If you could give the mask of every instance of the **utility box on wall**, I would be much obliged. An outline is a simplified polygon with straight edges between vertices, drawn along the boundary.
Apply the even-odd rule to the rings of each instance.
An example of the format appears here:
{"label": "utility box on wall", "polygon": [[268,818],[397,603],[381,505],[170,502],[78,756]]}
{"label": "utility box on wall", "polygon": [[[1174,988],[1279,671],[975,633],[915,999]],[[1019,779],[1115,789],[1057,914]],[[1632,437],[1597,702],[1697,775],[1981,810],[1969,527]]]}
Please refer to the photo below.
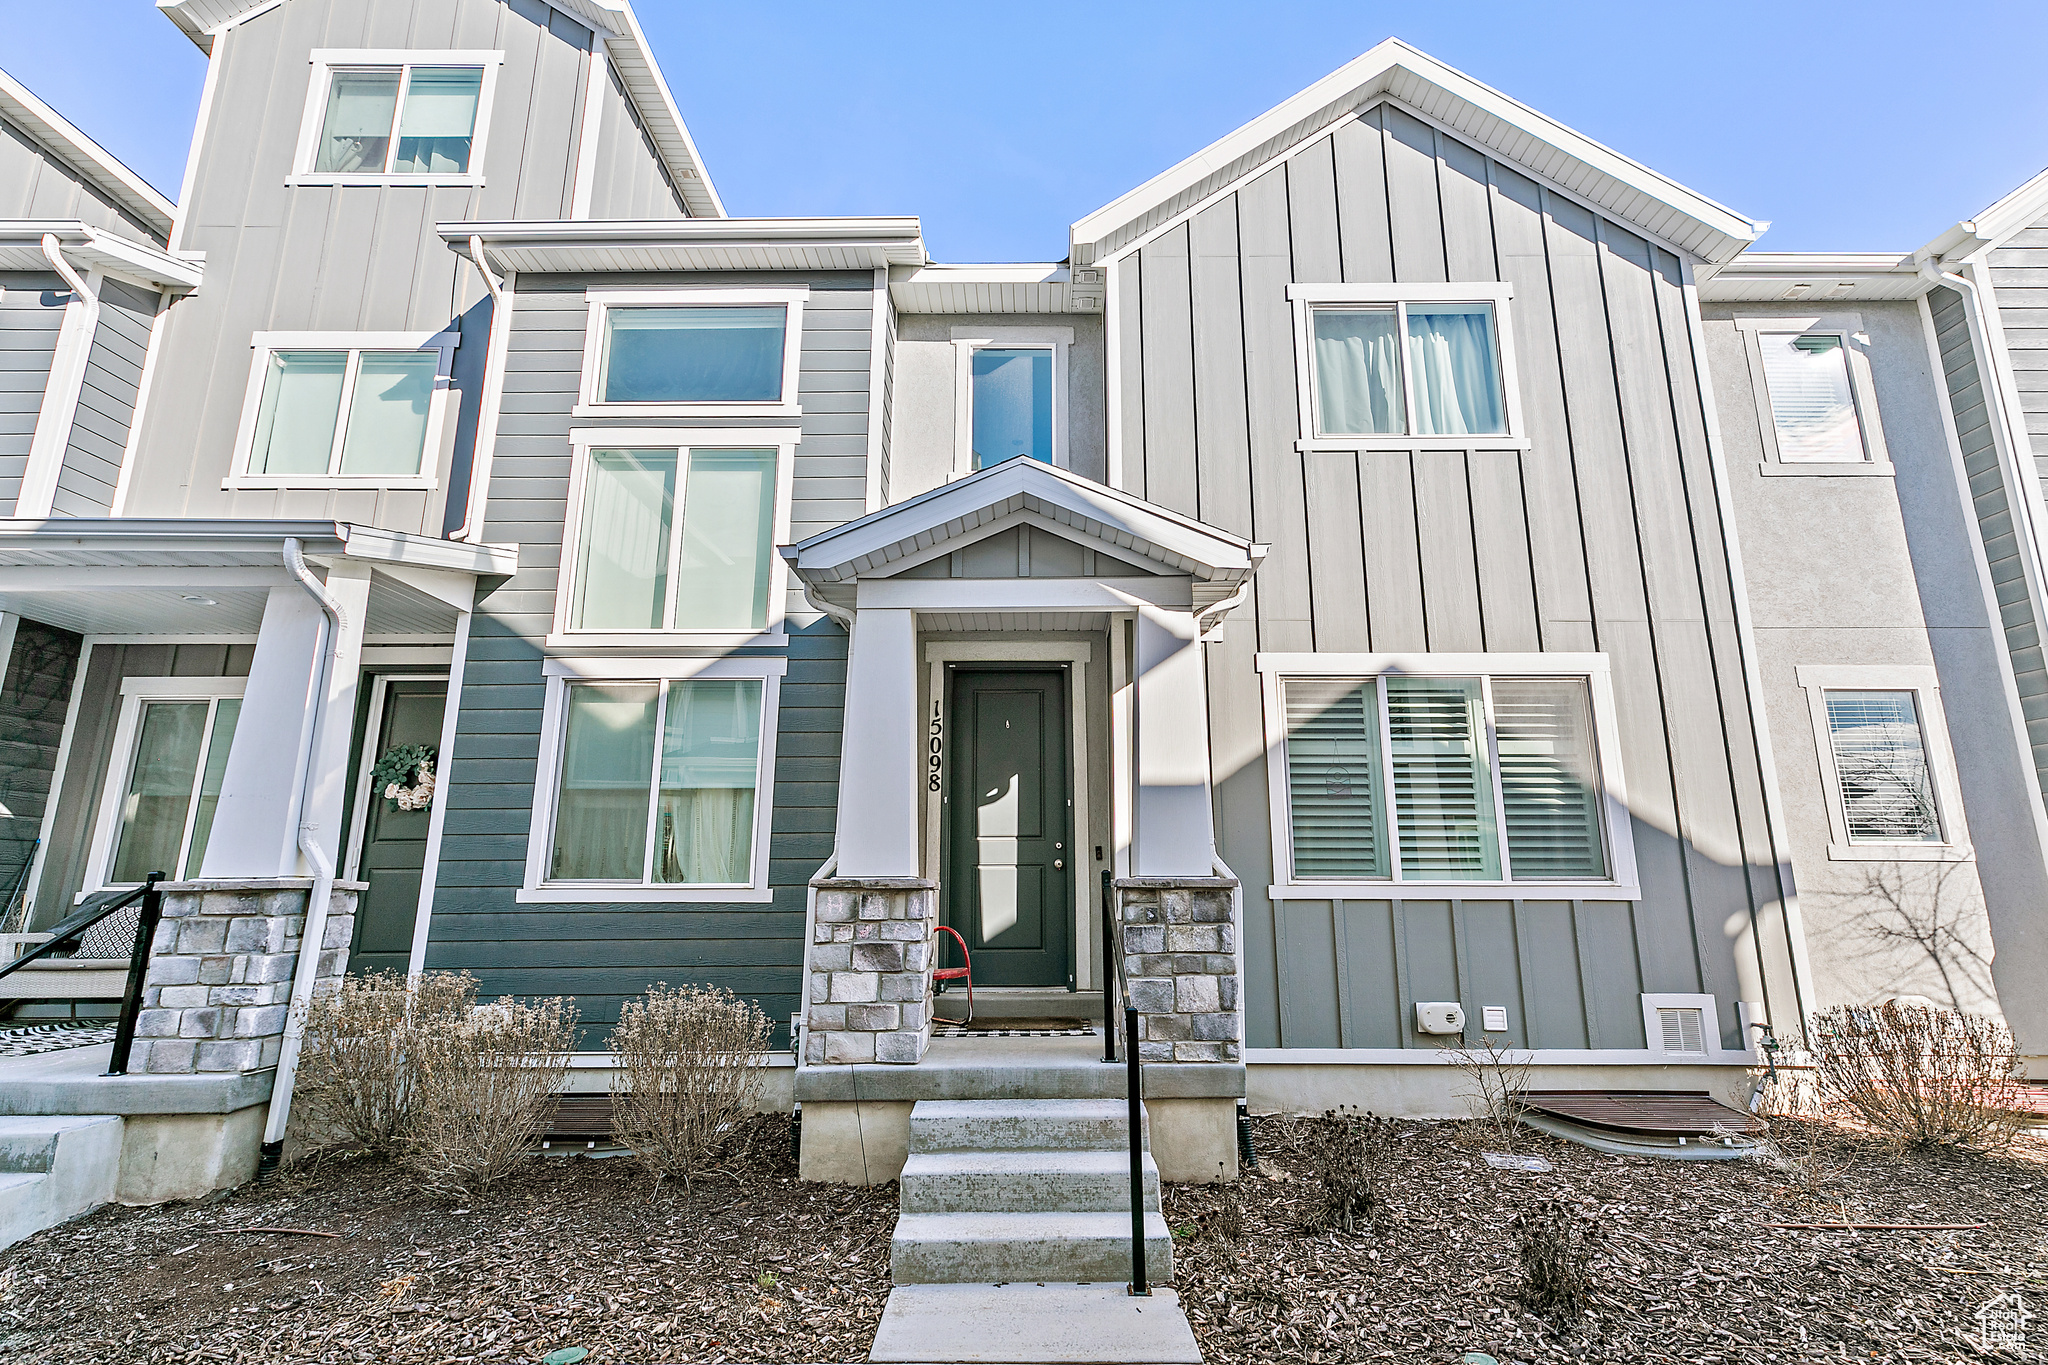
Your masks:
{"label": "utility box on wall", "polygon": [[1434,1035],[1460,1034],[1464,1031],[1465,1019],[1462,1006],[1455,1002],[1417,1002],[1415,1006],[1416,1016],[1416,1028],[1419,1033]]}

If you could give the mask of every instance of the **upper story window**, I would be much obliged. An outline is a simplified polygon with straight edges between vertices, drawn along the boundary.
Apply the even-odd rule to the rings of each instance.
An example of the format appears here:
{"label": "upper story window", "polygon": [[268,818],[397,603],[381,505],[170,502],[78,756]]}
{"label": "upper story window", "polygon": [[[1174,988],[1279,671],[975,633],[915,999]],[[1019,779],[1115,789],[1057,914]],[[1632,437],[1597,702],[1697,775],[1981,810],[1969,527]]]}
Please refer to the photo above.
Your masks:
{"label": "upper story window", "polygon": [[319,50],[312,54],[313,72],[294,178],[295,183],[402,183],[479,184],[492,92],[503,54],[492,51]]}
{"label": "upper story window", "polygon": [[1831,860],[1881,859],[1943,860],[1967,857],[1955,765],[1940,704],[1937,674],[1932,666],[1799,666],[1796,681],[1808,692],[1831,831]]}
{"label": "upper story window", "polygon": [[1295,309],[1303,444],[1351,448],[1367,445],[1471,447],[1478,437],[1487,447],[1522,445],[1511,364],[1503,340],[1508,286],[1482,283],[1441,286],[1293,285],[1287,291]]}
{"label": "upper story window", "polygon": [[1574,895],[1633,897],[1634,869],[1615,758],[1615,734],[1603,655],[1435,656],[1260,655],[1259,667],[1266,676],[1270,758],[1274,768],[1276,850],[1286,892],[1330,896],[1349,883],[1371,883],[1354,894],[1385,897],[1413,885],[1569,884]]}
{"label": "upper story window", "polygon": [[1845,313],[1812,317],[1754,317],[1737,319],[1749,357],[1766,473],[1891,473],[1878,420],[1867,352],[1867,338],[1859,315]]}
{"label": "upper story window", "polygon": [[955,327],[951,336],[957,355],[955,476],[1021,457],[1066,466],[1065,398],[1067,353],[1073,338],[1072,329],[1039,327],[985,328]]}
{"label": "upper story window", "polygon": [[230,487],[432,486],[449,395],[448,378],[459,333],[258,333],[253,340],[254,357]]}
{"label": "upper story window", "polygon": [[125,678],[110,771],[93,848],[94,883],[101,887],[140,884],[154,871],[173,879],[198,877],[209,839],[227,762],[238,721],[246,679],[239,677],[183,678]]}
{"label": "upper story window", "polygon": [[797,402],[802,308],[808,289],[739,289],[589,290],[590,311],[578,413],[585,415],[737,415],[755,413],[801,415]]}

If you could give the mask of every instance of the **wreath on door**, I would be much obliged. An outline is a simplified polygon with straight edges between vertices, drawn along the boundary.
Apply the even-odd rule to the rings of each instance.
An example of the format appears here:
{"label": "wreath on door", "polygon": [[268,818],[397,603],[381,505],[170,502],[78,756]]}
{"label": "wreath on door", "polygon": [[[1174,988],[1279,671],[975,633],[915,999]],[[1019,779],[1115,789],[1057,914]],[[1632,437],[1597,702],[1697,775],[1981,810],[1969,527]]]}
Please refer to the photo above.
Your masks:
{"label": "wreath on door", "polygon": [[434,768],[436,752],[432,745],[409,744],[393,746],[385,751],[372,768],[372,788],[391,804],[390,809],[401,811],[424,810],[431,804],[435,783]]}

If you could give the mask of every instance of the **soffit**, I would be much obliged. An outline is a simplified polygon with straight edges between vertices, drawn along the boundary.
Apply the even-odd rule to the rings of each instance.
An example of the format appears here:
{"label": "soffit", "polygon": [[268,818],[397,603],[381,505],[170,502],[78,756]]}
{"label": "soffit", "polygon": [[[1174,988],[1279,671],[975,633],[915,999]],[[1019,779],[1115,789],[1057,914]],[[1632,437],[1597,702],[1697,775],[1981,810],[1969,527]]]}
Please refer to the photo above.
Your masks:
{"label": "soffit", "polygon": [[935,264],[891,270],[890,295],[898,312],[912,314],[1022,314],[1101,313],[1104,299],[1104,271],[1089,266],[1070,271],[1064,264],[1025,263],[1021,264]]}
{"label": "soffit", "polygon": [[1911,255],[1894,253],[1779,253],[1745,252],[1699,283],[1699,298],[1704,302],[1814,302],[1908,300],[1918,298],[1929,286]]}
{"label": "soffit", "polygon": [[866,270],[924,263],[924,248],[917,218],[720,219],[625,221],[446,222],[436,226],[444,242],[466,254],[471,236],[479,237],[495,268],[538,273],[598,273],[644,271]]}
{"label": "soffit", "polygon": [[44,235],[56,236],[66,260],[74,267],[95,268],[178,291],[195,289],[203,277],[203,256],[197,253],[173,255],[157,247],[72,221],[0,220],[0,270],[50,273],[51,266],[41,247]]}

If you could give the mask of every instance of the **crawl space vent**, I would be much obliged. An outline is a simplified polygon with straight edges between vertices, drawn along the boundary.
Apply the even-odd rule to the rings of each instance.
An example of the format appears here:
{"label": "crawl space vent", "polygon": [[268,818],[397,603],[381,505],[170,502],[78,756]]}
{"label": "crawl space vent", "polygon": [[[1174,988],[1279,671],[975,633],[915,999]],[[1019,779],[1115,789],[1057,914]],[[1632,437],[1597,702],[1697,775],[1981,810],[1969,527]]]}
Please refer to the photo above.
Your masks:
{"label": "crawl space vent", "polygon": [[1659,1007],[1657,1012],[1662,1042],[1662,1052],[1668,1055],[1704,1056],[1706,1052],[1704,1034],[1703,1011],[1696,1007]]}

